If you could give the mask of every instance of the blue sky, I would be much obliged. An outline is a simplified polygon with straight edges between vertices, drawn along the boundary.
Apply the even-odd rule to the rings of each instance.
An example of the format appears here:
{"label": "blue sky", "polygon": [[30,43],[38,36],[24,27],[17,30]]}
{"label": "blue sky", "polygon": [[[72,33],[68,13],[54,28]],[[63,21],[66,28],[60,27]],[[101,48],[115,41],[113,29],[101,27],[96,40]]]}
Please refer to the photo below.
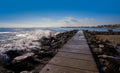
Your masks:
{"label": "blue sky", "polygon": [[0,0],[0,27],[27,27],[31,26],[32,27],[37,26],[35,27],[54,26],[74,26],[75,23],[75,26],[88,25],[94,25],[105,24],[109,24],[120,23],[120,0]]}

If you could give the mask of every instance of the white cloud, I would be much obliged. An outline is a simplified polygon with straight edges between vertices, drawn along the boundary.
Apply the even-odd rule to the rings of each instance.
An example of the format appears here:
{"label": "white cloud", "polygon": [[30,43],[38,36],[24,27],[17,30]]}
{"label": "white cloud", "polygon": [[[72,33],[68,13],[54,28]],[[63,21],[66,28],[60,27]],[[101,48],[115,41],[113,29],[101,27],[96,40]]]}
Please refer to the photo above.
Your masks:
{"label": "white cloud", "polygon": [[4,23],[0,25],[0,27],[63,27],[70,26],[74,27],[75,25],[75,27],[80,26],[94,26],[99,24],[103,24],[99,22],[93,18],[86,18],[88,17],[84,18],[80,18],[68,17],[63,17],[65,18],[57,19],[47,18],[37,19],[39,18],[35,19],[29,19],[20,21],[16,20],[18,21],[16,23],[12,22],[14,23],[11,23],[7,22],[9,23]]}
{"label": "white cloud", "polygon": [[62,27],[63,26],[74,26],[72,27],[76,26],[74,27],[81,26],[95,26],[99,24],[102,24],[96,20],[92,18],[76,18],[70,17],[66,17],[60,20],[58,20],[58,23],[60,23]]}

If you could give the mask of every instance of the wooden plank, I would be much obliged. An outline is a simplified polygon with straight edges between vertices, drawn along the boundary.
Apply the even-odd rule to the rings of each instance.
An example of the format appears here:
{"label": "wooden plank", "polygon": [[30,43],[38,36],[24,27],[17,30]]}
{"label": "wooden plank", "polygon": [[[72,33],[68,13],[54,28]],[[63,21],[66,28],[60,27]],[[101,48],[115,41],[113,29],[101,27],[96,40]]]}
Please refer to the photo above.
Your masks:
{"label": "wooden plank", "polygon": [[91,61],[95,61],[94,60],[92,55],[80,54],[73,53],[63,52],[59,52],[56,54],[56,58],[58,55],[58,57],[62,57],[75,59],[79,59]]}
{"label": "wooden plank", "polygon": [[77,35],[70,40],[82,40],[86,41],[87,40],[83,37],[85,36],[81,36]]}
{"label": "wooden plank", "polygon": [[79,60],[67,58],[61,57],[55,57],[48,63],[51,64],[61,66],[69,67],[76,68],[84,70],[97,71],[98,71],[95,63],[93,62],[95,61],[93,61]]}
{"label": "wooden plank", "polygon": [[87,47],[87,42],[86,41],[74,40],[70,40],[66,43],[68,44],[71,45],[69,44],[76,45],[86,45]]}
{"label": "wooden plank", "polygon": [[[69,42],[72,41],[70,42],[75,41],[80,41],[82,40],[80,39],[79,39],[75,37],[73,38],[70,40],[69,41]],[[86,42],[85,41],[87,40],[83,39],[82,41]]]}
{"label": "wooden plank", "polygon": [[82,49],[78,50],[80,49],[69,48],[71,49],[63,48],[65,49],[59,49],[60,52],[67,52],[74,53],[87,54],[91,55],[91,54],[90,50],[86,50]]}
{"label": "wooden plank", "polygon": [[90,50],[88,46],[82,45],[71,45],[67,44],[63,46],[64,47],[60,49],[64,49],[64,48],[69,50],[70,49],[76,49],[81,50],[82,49],[86,50]]}
{"label": "wooden plank", "polygon": [[59,66],[49,64],[45,66],[45,69],[44,67],[40,73],[97,73],[99,72],[92,71],[82,70],[74,68],[67,67]]}

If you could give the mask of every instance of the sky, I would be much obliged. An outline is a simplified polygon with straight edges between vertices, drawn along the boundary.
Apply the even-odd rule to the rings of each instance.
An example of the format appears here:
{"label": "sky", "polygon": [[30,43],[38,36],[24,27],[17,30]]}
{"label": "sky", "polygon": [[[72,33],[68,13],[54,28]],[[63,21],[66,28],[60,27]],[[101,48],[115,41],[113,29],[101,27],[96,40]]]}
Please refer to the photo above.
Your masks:
{"label": "sky", "polygon": [[74,27],[83,26],[94,26],[106,24],[119,24],[120,22],[120,0],[0,0],[0,27],[55,27],[72,26],[76,26]]}

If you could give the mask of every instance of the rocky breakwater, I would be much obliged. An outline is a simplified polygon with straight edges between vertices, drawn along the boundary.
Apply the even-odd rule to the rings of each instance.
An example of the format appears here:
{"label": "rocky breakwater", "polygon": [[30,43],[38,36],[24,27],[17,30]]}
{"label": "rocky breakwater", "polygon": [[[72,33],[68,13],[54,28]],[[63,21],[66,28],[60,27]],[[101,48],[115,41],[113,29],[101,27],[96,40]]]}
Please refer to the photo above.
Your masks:
{"label": "rocky breakwater", "polygon": [[[115,46],[113,46],[109,40],[103,40],[97,37],[96,34],[98,34],[97,31],[95,35],[95,32],[85,31],[84,32],[85,36],[88,42],[90,49],[91,47],[91,52],[92,52],[94,57],[99,69],[100,73],[120,73],[120,50]],[[111,34],[115,34],[117,33],[113,33]],[[107,33],[108,32],[104,33],[107,34]],[[109,31],[108,34],[110,34]],[[102,32],[101,33],[102,35]]]}
{"label": "rocky breakwater", "polygon": [[[34,73],[39,73],[39,72],[48,62],[57,52],[58,50],[59,49],[72,37],[74,36],[77,31],[78,30],[71,30],[73,31],[68,31],[61,33],[55,34],[57,35],[53,37],[53,36],[48,37],[50,38],[46,37],[42,37],[42,38],[37,40],[33,40],[33,42],[39,42],[41,44],[40,47],[34,47],[33,49],[29,50],[29,51],[25,49],[21,50],[9,50],[5,52],[4,53],[0,58],[0,72],[3,73],[31,73],[29,72]],[[33,43],[29,44],[32,45],[32,44]]]}

